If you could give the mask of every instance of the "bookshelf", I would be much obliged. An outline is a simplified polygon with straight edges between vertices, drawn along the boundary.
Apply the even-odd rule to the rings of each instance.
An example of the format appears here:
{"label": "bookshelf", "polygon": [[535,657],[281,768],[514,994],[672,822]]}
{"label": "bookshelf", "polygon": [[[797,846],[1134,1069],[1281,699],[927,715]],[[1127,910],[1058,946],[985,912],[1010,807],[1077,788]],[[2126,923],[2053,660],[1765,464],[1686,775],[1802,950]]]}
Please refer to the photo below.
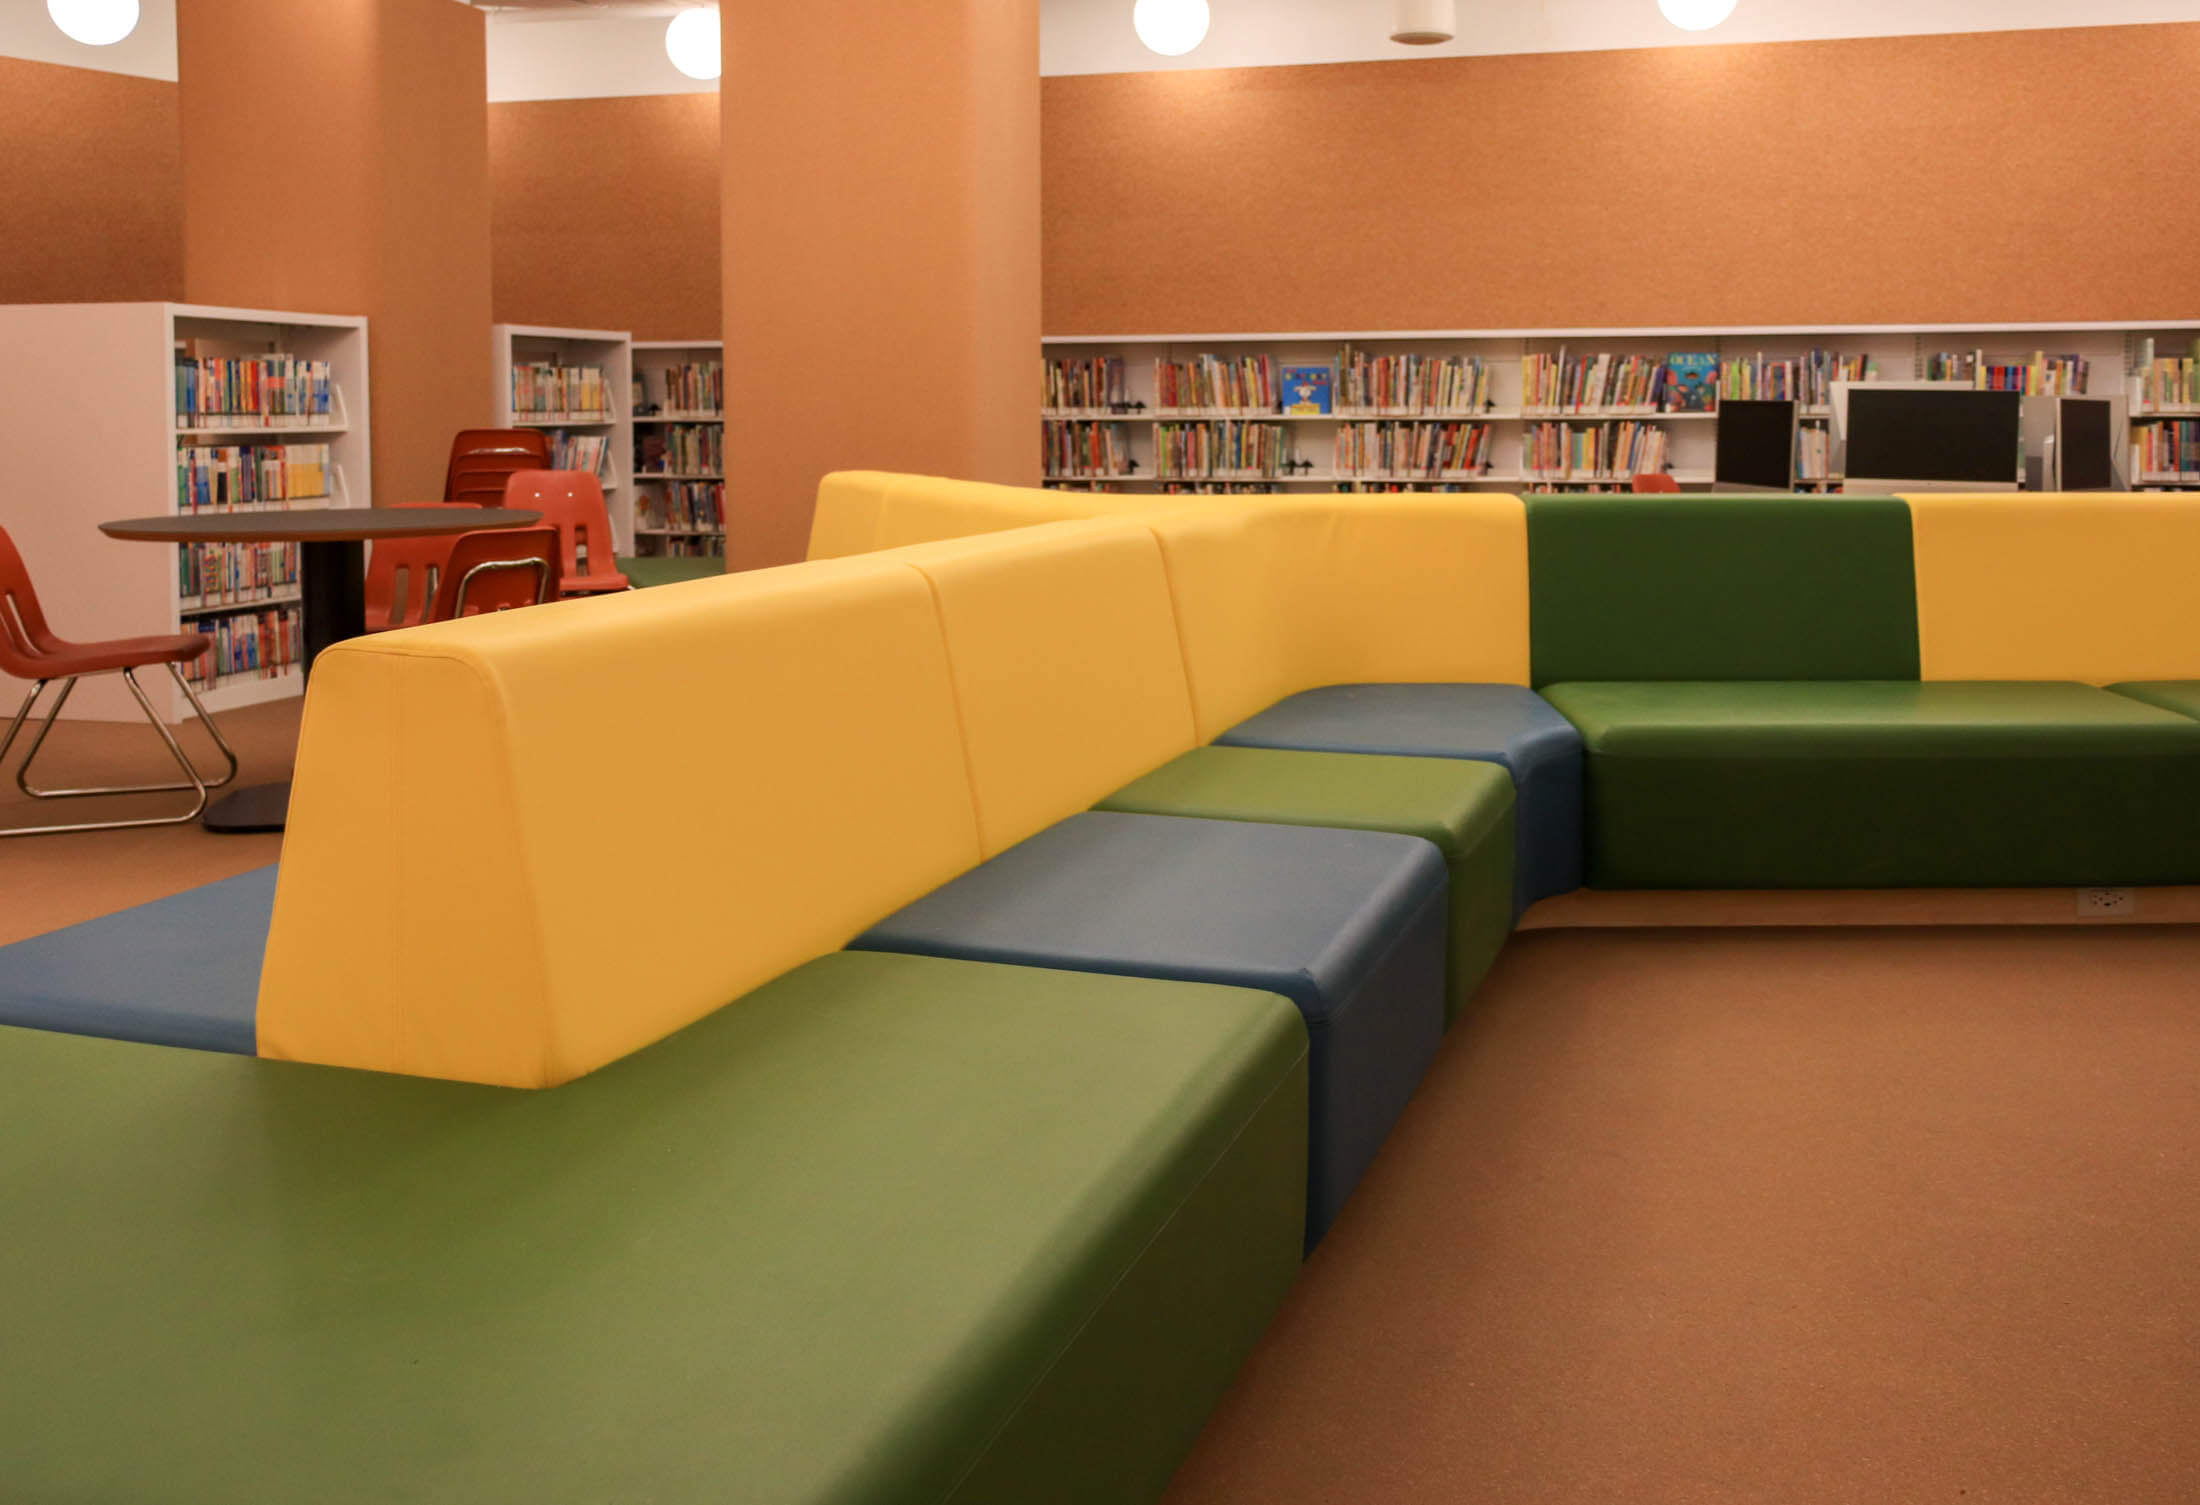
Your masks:
{"label": "bookshelf", "polygon": [[723,343],[715,340],[634,341],[632,409],[635,553],[647,557],[723,556],[726,548],[724,386]]}
{"label": "bookshelf", "polygon": [[[1046,486],[1129,491],[1359,489],[1627,489],[1634,463],[1670,474],[1686,489],[1712,485],[1718,422],[1716,410],[1671,411],[1674,356],[1700,357],[1703,382],[1725,398],[1795,398],[1802,429],[1797,490],[1837,489],[1841,476],[1829,471],[1832,380],[1914,380],[1945,372],[1992,385],[2016,381],[2041,391],[2130,398],[2133,449],[2117,462],[2126,475],[2150,425],[2200,421],[2200,320],[2145,323],[1411,331],[1046,337],[1041,427]],[[1328,369],[1331,411],[1319,415],[1279,412],[1285,367]],[[2140,401],[2146,371],[2173,355],[2192,363],[2159,374],[2156,386],[2194,399],[2188,409]],[[2200,486],[2200,454],[2189,439],[2180,454],[2193,470],[2142,473],[2135,486]]]}
{"label": "bookshelf", "polygon": [[[294,546],[232,545],[208,551],[108,539],[96,531],[100,521],[202,509],[259,510],[366,505],[372,499],[367,322],[359,317],[165,303],[0,306],[0,345],[19,357],[0,364],[0,441],[10,458],[0,518],[23,552],[55,630],[77,640],[205,631],[239,650],[267,648],[267,668],[237,665],[200,686],[212,712],[299,694],[304,683],[293,654],[276,652],[302,639]],[[82,683],[64,710],[67,718],[134,720],[140,715],[114,676]],[[189,710],[165,675],[140,677],[155,706],[172,722]],[[178,376],[180,357],[195,365],[190,389]],[[187,390],[204,395],[189,413],[180,412]],[[274,356],[306,364],[278,369]]]}
{"label": "bookshelf", "polygon": [[631,416],[632,342],[627,332],[512,324],[492,325],[493,379],[500,427],[544,429],[552,441],[554,468],[593,468],[601,481],[618,553],[634,552],[634,495],[625,475],[634,445]]}

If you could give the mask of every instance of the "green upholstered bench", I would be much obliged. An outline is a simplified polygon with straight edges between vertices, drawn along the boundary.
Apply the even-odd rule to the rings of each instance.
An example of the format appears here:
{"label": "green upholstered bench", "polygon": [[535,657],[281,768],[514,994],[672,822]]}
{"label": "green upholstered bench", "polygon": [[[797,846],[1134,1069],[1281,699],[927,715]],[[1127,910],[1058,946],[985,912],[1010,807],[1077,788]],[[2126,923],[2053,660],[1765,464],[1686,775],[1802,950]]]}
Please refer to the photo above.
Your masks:
{"label": "green upholstered bench", "polygon": [[1299,1268],[1307,1136],[1306,1035],[1291,1004],[1258,991],[895,956],[835,954],[803,967],[645,1050],[553,1091],[533,1092],[225,1056],[29,1030],[0,1029],[0,1206],[14,1209],[0,1253],[0,1490],[9,1500],[254,1502],[588,1502],[1117,1502],[1156,1496]]}
{"label": "green upholstered bench", "polygon": [[1445,859],[1449,880],[1446,1022],[1455,1021],[1512,930],[1515,802],[1511,775],[1501,764],[1452,759],[1307,752],[1209,745],[1189,751],[1099,803],[1102,810],[1384,831],[1421,837],[1435,844]]}
{"label": "green upholstered bench", "polygon": [[2123,695],[2070,682],[1732,682],[1576,683],[1547,686],[1546,696],[1582,730],[1588,752],[1588,881],[1596,887],[1857,887],[2189,882],[2200,841],[2200,722]]}

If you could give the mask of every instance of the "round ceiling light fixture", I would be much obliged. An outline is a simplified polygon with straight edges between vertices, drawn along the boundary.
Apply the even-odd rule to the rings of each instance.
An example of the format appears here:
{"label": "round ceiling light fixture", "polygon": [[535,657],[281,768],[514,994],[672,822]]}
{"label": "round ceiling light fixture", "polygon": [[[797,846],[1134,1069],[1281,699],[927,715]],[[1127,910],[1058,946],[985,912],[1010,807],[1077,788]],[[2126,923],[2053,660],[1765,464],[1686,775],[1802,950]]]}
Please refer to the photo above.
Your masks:
{"label": "round ceiling light fixture", "polygon": [[704,81],[719,79],[722,70],[721,23],[719,10],[714,6],[684,10],[673,17],[667,28],[665,43],[667,55],[675,68],[689,78]]}
{"label": "round ceiling light fixture", "polygon": [[1209,30],[1210,12],[1207,0],[1136,0],[1133,13],[1133,26],[1140,40],[1149,50],[1164,56],[1180,56],[1190,52],[1202,42]]}
{"label": "round ceiling light fixture", "polygon": [[1404,45],[1435,45],[1451,41],[1456,33],[1454,0],[1398,0],[1391,40]]}
{"label": "round ceiling light fixture", "polygon": [[1659,9],[1670,23],[1685,30],[1698,31],[1712,29],[1728,19],[1736,8],[1737,0],[1658,0]]}
{"label": "round ceiling light fixture", "polygon": [[105,46],[121,42],[135,30],[140,19],[140,0],[47,0],[47,9],[55,25],[72,40],[90,46]]}

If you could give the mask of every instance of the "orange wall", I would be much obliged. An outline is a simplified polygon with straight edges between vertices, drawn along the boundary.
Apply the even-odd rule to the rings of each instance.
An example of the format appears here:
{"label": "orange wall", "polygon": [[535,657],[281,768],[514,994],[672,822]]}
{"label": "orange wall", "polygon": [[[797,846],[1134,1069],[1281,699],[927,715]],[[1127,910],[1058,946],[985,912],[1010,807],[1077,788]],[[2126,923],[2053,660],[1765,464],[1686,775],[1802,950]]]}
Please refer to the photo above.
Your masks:
{"label": "orange wall", "polygon": [[818,477],[832,468],[871,467],[1037,484],[1040,451],[1031,417],[1039,323],[1038,0],[942,0],[898,7],[865,0],[812,0],[812,4],[726,7],[723,92],[723,240],[730,566],[740,569],[801,558]]}
{"label": "orange wall", "polygon": [[[482,13],[441,0],[227,0],[178,8],[185,293],[196,302],[369,316],[375,500],[385,503],[439,497],[451,433],[492,420],[485,43]],[[285,119],[311,119],[311,131],[283,129]]]}
{"label": "orange wall", "polygon": [[0,57],[0,211],[7,223],[0,235],[0,303],[166,300],[180,296],[184,284],[176,86],[170,82]]}
{"label": "orange wall", "polygon": [[631,331],[637,339],[718,339],[720,334],[720,130],[716,93],[497,103],[488,106],[495,317],[498,321]]}
{"label": "orange wall", "polygon": [[2200,23],[1906,38],[1053,78],[1044,81],[1045,326],[1047,334],[1583,326],[2062,321],[2188,317],[2200,312],[2200,217],[2191,190],[2194,143],[2200,138]]}

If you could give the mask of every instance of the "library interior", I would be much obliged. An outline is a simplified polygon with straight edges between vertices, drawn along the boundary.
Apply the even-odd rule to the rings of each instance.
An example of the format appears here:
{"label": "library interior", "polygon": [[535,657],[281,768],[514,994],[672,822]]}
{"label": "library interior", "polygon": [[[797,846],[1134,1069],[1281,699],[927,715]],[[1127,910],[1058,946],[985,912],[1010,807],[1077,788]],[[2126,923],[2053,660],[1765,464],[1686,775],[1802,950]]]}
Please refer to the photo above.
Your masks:
{"label": "library interior", "polygon": [[0,0],[0,1500],[75,1505],[1764,1505],[2189,1505],[2200,1498],[2200,59],[2200,0],[111,0]]}

